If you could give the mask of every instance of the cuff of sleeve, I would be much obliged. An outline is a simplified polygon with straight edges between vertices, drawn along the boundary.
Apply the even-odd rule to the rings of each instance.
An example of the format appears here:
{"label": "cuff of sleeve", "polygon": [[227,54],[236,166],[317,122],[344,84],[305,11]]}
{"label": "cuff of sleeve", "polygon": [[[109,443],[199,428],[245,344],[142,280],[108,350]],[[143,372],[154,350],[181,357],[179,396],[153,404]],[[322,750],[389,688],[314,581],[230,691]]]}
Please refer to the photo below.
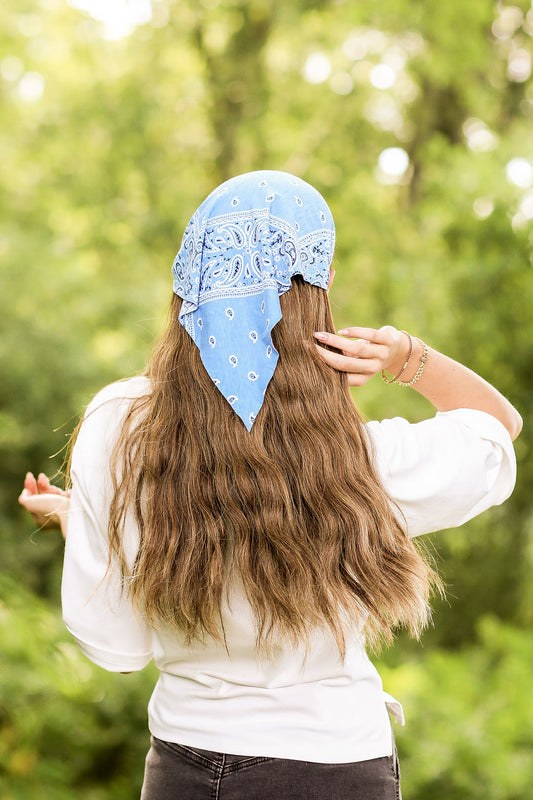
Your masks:
{"label": "cuff of sleeve", "polygon": [[138,671],[144,668],[151,660],[153,656],[152,652],[140,654],[134,654],[122,653],[104,649],[88,643],[78,638],[70,628],[66,626],[68,631],[73,637],[81,651],[86,657],[98,666],[110,672],[129,672]]}
{"label": "cuff of sleeve", "polygon": [[460,419],[466,426],[478,432],[481,437],[496,442],[506,449],[513,451],[513,446],[511,436],[503,424],[495,417],[487,412],[476,409],[462,408],[449,411],[441,412],[437,412],[436,417],[445,417],[450,416],[456,419]]}
{"label": "cuff of sleeve", "polygon": [[481,438],[501,447],[504,456],[498,470],[501,476],[499,493],[493,498],[492,505],[498,505],[504,502],[512,493],[516,480],[516,458],[513,443],[509,433],[503,424],[497,418],[486,412],[475,409],[457,409],[446,412],[437,412],[438,417],[452,416],[456,420],[460,421],[464,426],[475,432]]}
{"label": "cuff of sleeve", "polygon": [[488,440],[500,445],[509,458],[511,463],[516,463],[513,442],[509,433],[504,425],[494,416],[486,412],[476,409],[463,408],[445,412],[437,412],[437,417],[453,416],[455,419],[459,419],[466,427],[476,431],[481,438]]}

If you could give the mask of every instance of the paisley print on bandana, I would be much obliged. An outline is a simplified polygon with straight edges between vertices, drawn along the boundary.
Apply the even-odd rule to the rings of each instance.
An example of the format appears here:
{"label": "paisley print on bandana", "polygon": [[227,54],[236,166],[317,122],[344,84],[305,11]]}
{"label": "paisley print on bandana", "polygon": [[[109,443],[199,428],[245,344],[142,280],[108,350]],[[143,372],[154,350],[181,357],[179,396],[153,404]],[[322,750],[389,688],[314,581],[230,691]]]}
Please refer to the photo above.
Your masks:
{"label": "paisley print on bandana", "polygon": [[198,347],[206,370],[249,431],[262,405],[266,389],[276,367],[278,354],[272,344],[271,331],[281,317],[279,296],[290,289],[292,276],[299,274],[310,283],[326,289],[334,250],[335,234],[332,216],[323,198],[312,186],[292,175],[275,171],[258,171],[235,177],[214,190],[196,211],[185,230],[181,246],[173,265],[173,291],[183,299],[180,321]]}

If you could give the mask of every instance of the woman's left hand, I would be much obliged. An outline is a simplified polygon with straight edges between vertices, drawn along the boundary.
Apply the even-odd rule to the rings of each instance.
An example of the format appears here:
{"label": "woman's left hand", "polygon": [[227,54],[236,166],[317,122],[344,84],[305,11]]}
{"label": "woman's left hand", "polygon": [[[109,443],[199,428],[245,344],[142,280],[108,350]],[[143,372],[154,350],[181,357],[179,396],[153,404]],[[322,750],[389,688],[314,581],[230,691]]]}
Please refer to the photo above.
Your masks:
{"label": "woman's left hand", "polygon": [[409,350],[409,338],[392,326],[385,326],[379,329],[360,327],[351,327],[338,332],[342,335],[319,332],[314,334],[317,340],[342,351],[342,355],[317,346],[320,356],[334,369],[348,373],[348,384],[354,386],[362,386],[372,377],[383,369],[395,375],[400,371],[407,358]]}
{"label": "woman's left hand", "polygon": [[38,527],[45,530],[52,529],[61,529],[64,536],[66,529],[66,519],[70,503],[70,493],[65,491],[58,487],[51,484],[47,476],[42,473],[36,479],[30,471],[25,477],[24,488],[18,499],[19,503],[30,513]]}

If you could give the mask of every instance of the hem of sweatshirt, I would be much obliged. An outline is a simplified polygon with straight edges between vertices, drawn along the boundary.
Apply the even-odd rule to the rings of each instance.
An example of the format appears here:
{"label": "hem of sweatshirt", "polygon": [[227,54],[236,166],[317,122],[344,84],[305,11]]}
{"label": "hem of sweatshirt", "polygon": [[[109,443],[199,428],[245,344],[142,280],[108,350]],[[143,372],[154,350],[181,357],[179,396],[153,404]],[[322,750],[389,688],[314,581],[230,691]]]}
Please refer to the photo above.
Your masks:
{"label": "hem of sweatshirt", "polygon": [[188,731],[181,731],[177,728],[172,731],[158,726],[157,722],[150,718],[149,723],[150,733],[158,739],[187,747],[234,755],[245,756],[253,758],[272,758],[326,764],[349,764],[384,757],[389,757],[393,754],[392,731],[386,742],[375,742],[362,746],[360,742],[351,744],[345,739],[327,744],[322,741],[314,746],[298,743],[296,736],[288,737],[280,734],[278,742],[257,739],[254,743],[254,737],[249,735],[242,739],[230,736],[227,732],[214,735]]}

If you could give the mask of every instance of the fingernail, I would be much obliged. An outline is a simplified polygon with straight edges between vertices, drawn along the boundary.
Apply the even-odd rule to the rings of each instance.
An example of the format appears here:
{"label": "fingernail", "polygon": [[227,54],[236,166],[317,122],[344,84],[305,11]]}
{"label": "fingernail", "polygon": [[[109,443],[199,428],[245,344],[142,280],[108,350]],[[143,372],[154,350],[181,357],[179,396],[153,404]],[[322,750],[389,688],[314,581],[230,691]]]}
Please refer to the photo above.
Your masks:
{"label": "fingernail", "polygon": [[346,329],[342,329],[338,331],[339,336],[340,335],[346,335],[348,334],[348,330]]}
{"label": "fingernail", "polygon": [[327,339],[327,335],[326,333],[318,332],[314,332],[314,337],[321,341],[326,341]]}

